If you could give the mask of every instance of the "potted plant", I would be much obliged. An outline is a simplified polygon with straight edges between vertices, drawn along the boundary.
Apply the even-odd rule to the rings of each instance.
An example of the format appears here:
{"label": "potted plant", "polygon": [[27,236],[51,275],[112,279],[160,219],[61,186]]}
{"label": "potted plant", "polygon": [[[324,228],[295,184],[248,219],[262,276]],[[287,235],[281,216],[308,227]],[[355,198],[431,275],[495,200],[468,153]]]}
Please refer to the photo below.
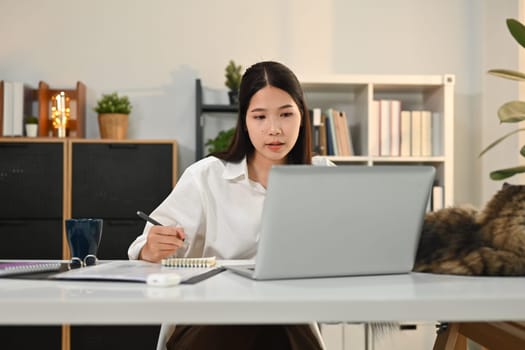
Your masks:
{"label": "potted plant", "polygon": [[[525,120],[525,101],[511,101],[502,105],[498,110],[498,116],[501,123],[516,123]],[[506,19],[507,26],[511,34],[520,45],[525,48],[525,26],[517,20],[513,19]],[[514,167],[496,170],[490,173],[490,178],[494,180],[501,180],[520,173],[525,173],[525,166],[517,166]],[[525,73],[506,69],[492,69],[487,73],[500,77],[513,80],[521,81],[525,81]],[[520,128],[508,133],[498,139],[485,148],[480,154],[480,156],[508,137],[521,131],[525,131],[525,128]],[[520,150],[521,156],[525,157],[525,146],[522,146]]]}
{"label": "potted plant", "polygon": [[98,119],[101,138],[120,139],[126,139],[127,134],[129,114],[131,114],[132,106],[127,96],[119,96],[117,92],[114,92],[110,94],[103,94],[101,98],[98,100],[94,111],[98,113]]}
{"label": "potted plant", "polygon": [[33,116],[27,116],[25,120],[25,126],[26,136],[29,137],[36,137],[38,133],[38,124],[39,122],[37,117]]}
{"label": "potted plant", "polygon": [[208,146],[208,152],[211,153],[225,151],[230,144],[235,132],[235,127],[227,130],[221,130],[218,134],[214,139],[208,139],[204,146]]}
{"label": "potted plant", "polygon": [[236,65],[234,61],[231,59],[225,69],[225,84],[229,89],[229,93],[230,104],[238,104],[238,94],[242,76],[241,71],[243,66],[239,65]]}

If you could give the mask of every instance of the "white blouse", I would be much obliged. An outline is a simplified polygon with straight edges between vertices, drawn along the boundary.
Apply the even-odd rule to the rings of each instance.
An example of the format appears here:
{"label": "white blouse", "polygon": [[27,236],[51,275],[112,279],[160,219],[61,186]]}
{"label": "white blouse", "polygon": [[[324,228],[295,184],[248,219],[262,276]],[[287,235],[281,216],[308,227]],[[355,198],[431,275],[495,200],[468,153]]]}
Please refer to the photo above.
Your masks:
{"label": "white blouse", "polygon": [[[194,257],[215,256],[219,259],[254,259],[260,230],[262,211],[266,190],[262,185],[249,179],[246,158],[239,163],[226,162],[215,157],[207,157],[193,164],[186,169],[172,191],[162,203],[151,213],[152,217],[166,226],[174,226],[178,225],[184,228],[187,243],[184,249],[180,249],[175,256],[182,257]],[[131,244],[128,250],[129,259],[137,259],[142,248],[145,244],[151,224],[147,223],[142,234]],[[313,157],[311,162],[315,165],[334,165],[324,157]]]}
{"label": "white blouse", "polygon": [[[165,226],[178,225],[184,228],[187,243],[184,249],[179,249],[175,256],[182,257],[196,257],[215,256],[219,259],[254,259],[255,257],[260,230],[263,205],[267,190],[260,184],[249,179],[246,158],[239,163],[232,163],[210,156],[193,164],[186,169],[170,194],[150,215]],[[147,223],[142,234],[129,246],[128,255],[130,259],[137,259],[142,248],[145,244],[151,224]],[[163,324],[161,330],[156,350],[165,350],[165,345],[176,325]],[[324,157],[312,157],[312,165],[335,165]],[[310,325],[322,348],[326,347],[316,323]]]}

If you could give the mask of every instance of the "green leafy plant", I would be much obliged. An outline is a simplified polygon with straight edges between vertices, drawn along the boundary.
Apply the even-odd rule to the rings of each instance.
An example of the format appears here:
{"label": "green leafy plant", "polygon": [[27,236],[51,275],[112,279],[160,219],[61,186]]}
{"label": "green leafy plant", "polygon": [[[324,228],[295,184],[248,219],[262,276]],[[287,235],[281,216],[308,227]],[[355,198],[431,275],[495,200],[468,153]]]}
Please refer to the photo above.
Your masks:
{"label": "green leafy plant", "polygon": [[39,122],[37,117],[35,116],[27,116],[25,120],[25,123],[28,124],[38,124],[38,122]]}
{"label": "green leafy plant", "polygon": [[109,113],[130,114],[132,109],[132,106],[127,96],[120,96],[116,93],[118,92],[114,92],[110,94],[103,94],[101,98],[97,101],[97,105],[93,110],[99,114]]}
{"label": "green leafy plant", "polygon": [[[502,105],[498,110],[497,114],[501,123],[516,123],[525,120],[525,101],[509,101]],[[509,31],[515,40],[525,49],[525,26],[517,20],[513,19],[507,19],[506,22]],[[514,167],[496,170],[490,173],[490,178],[494,180],[502,180],[520,173],[525,173],[525,166],[517,166]],[[493,69],[488,71],[488,73],[502,78],[520,81],[525,81],[525,74],[521,72],[505,69]],[[520,128],[508,133],[494,141],[481,152],[480,155],[481,156],[505,139],[512,135],[525,130],[525,128]],[[520,150],[521,156],[525,157],[525,146],[522,146]]]}
{"label": "green leafy plant", "polygon": [[228,65],[226,66],[225,71],[225,84],[230,90],[231,91],[238,91],[240,86],[242,75],[241,73],[242,67],[241,65],[236,65],[234,61],[230,60]]}
{"label": "green leafy plant", "polygon": [[217,136],[213,139],[208,139],[204,146],[208,146],[208,152],[211,153],[225,151],[230,144],[235,132],[235,128],[230,128],[232,129],[224,130],[220,131]]}

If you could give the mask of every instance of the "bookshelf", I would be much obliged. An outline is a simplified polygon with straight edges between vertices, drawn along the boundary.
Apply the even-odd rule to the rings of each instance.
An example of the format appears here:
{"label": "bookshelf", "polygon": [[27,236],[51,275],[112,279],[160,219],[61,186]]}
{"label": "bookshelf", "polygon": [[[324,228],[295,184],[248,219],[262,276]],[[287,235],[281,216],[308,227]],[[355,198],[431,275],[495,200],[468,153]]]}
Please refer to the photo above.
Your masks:
{"label": "bookshelf", "polygon": [[[301,82],[309,109],[320,108],[323,112],[329,108],[346,112],[355,155],[351,156],[326,156],[337,164],[386,165],[390,164],[413,165],[433,165],[436,169],[436,184],[443,188],[443,206],[449,206],[454,204],[453,154],[454,122],[454,93],[455,77],[451,75],[331,75],[307,77],[301,77]],[[397,100],[401,102],[401,110],[427,110],[437,115],[440,125],[440,134],[437,138],[440,150],[438,154],[423,156],[387,156],[375,155],[372,150],[377,139],[377,130],[374,126],[374,100]],[[196,160],[203,157],[203,132],[205,125],[204,115],[220,117],[237,113],[238,107],[230,105],[212,105],[203,103],[202,86],[201,79],[196,79]]]}
{"label": "bookshelf", "polygon": [[196,138],[195,159],[198,160],[204,156],[204,137],[205,115],[219,115],[217,116],[231,115],[237,113],[238,109],[237,105],[206,104],[203,102],[203,87],[200,79],[196,79],[196,118],[195,122],[196,128]]}
{"label": "bookshelf", "polygon": [[[341,165],[349,164],[376,165],[430,165],[436,167],[436,185],[443,187],[443,205],[448,206],[454,203],[453,155],[454,121],[454,91],[455,77],[451,75],[330,75],[302,78],[301,82],[309,108],[320,108],[324,111],[329,108],[333,108],[346,112],[350,131],[355,152],[355,156],[327,156],[334,162]],[[375,142],[378,142],[378,129],[374,121],[374,100],[397,100],[401,102],[401,110],[415,111],[420,110],[426,110],[436,115],[439,125],[440,132],[436,140],[439,146],[439,152],[424,156],[382,156],[373,151]]]}
{"label": "bookshelf", "polygon": [[[355,156],[327,156],[338,165],[424,165],[430,165],[436,167],[436,184],[443,189],[443,206],[454,205],[454,143],[454,75],[332,75],[326,76],[304,77],[301,81],[309,109],[320,108],[324,111],[330,107],[346,112],[355,152]],[[375,155],[374,146],[378,136],[378,129],[374,121],[374,100],[401,100],[401,110],[428,110],[439,115],[441,132],[439,136],[440,150],[439,154],[428,156],[385,156]],[[435,341],[435,323],[414,322],[402,326],[390,336],[376,339],[368,324],[322,324],[322,333],[329,347],[344,349],[365,349],[371,347],[377,350],[397,348],[410,349],[430,348]]]}

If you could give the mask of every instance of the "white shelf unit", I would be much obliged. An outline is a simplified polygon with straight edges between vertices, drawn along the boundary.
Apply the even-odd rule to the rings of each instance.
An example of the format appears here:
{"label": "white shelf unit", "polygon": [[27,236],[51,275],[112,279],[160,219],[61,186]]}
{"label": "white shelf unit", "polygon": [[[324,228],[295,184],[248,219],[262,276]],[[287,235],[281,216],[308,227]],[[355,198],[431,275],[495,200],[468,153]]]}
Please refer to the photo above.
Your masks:
{"label": "white shelf unit", "polygon": [[[453,157],[454,121],[454,91],[455,79],[454,75],[446,74],[444,75],[332,75],[302,78],[301,83],[304,90],[308,108],[320,108],[324,111],[329,108],[333,108],[344,111],[347,115],[354,148],[356,156],[328,156],[331,160],[339,164],[363,164],[371,166],[382,164],[394,164],[411,165],[420,164],[431,165],[436,168],[436,183],[444,188],[444,206],[453,205],[454,201]],[[372,110],[373,100],[392,99],[401,100],[401,110],[428,110],[438,114],[441,119],[441,133],[440,142],[442,154],[428,157],[371,156],[369,152],[374,139],[373,134],[374,130],[369,127],[372,116]]]}
{"label": "white shelf unit", "polygon": [[437,335],[437,330],[436,323],[432,322],[403,322],[399,324],[399,328],[389,328],[376,332],[370,327],[362,323],[334,324],[321,324],[321,330],[327,350],[409,350],[432,349]]}
{"label": "white shelf unit", "polygon": [[[451,206],[454,201],[453,157],[454,121],[454,87],[455,79],[453,75],[333,75],[303,78],[301,82],[309,109],[320,108],[324,111],[329,108],[345,111],[347,116],[352,137],[355,156],[327,156],[334,162],[339,164],[384,165],[393,164],[408,165],[433,165],[436,169],[436,181],[444,190],[444,206]],[[373,156],[369,153],[374,137],[371,125],[373,100],[394,99],[401,100],[401,110],[428,110],[439,113],[441,120],[441,133],[440,138],[441,154],[427,157],[416,156]],[[364,324],[352,325],[322,325],[323,335],[327,343],[328,350],[351,350],[410,349],[429,348],[435,339],[435,324],[417,324],[417,330],[391,332],[388,336],[375,339],[373,334],[366,337]]]}

